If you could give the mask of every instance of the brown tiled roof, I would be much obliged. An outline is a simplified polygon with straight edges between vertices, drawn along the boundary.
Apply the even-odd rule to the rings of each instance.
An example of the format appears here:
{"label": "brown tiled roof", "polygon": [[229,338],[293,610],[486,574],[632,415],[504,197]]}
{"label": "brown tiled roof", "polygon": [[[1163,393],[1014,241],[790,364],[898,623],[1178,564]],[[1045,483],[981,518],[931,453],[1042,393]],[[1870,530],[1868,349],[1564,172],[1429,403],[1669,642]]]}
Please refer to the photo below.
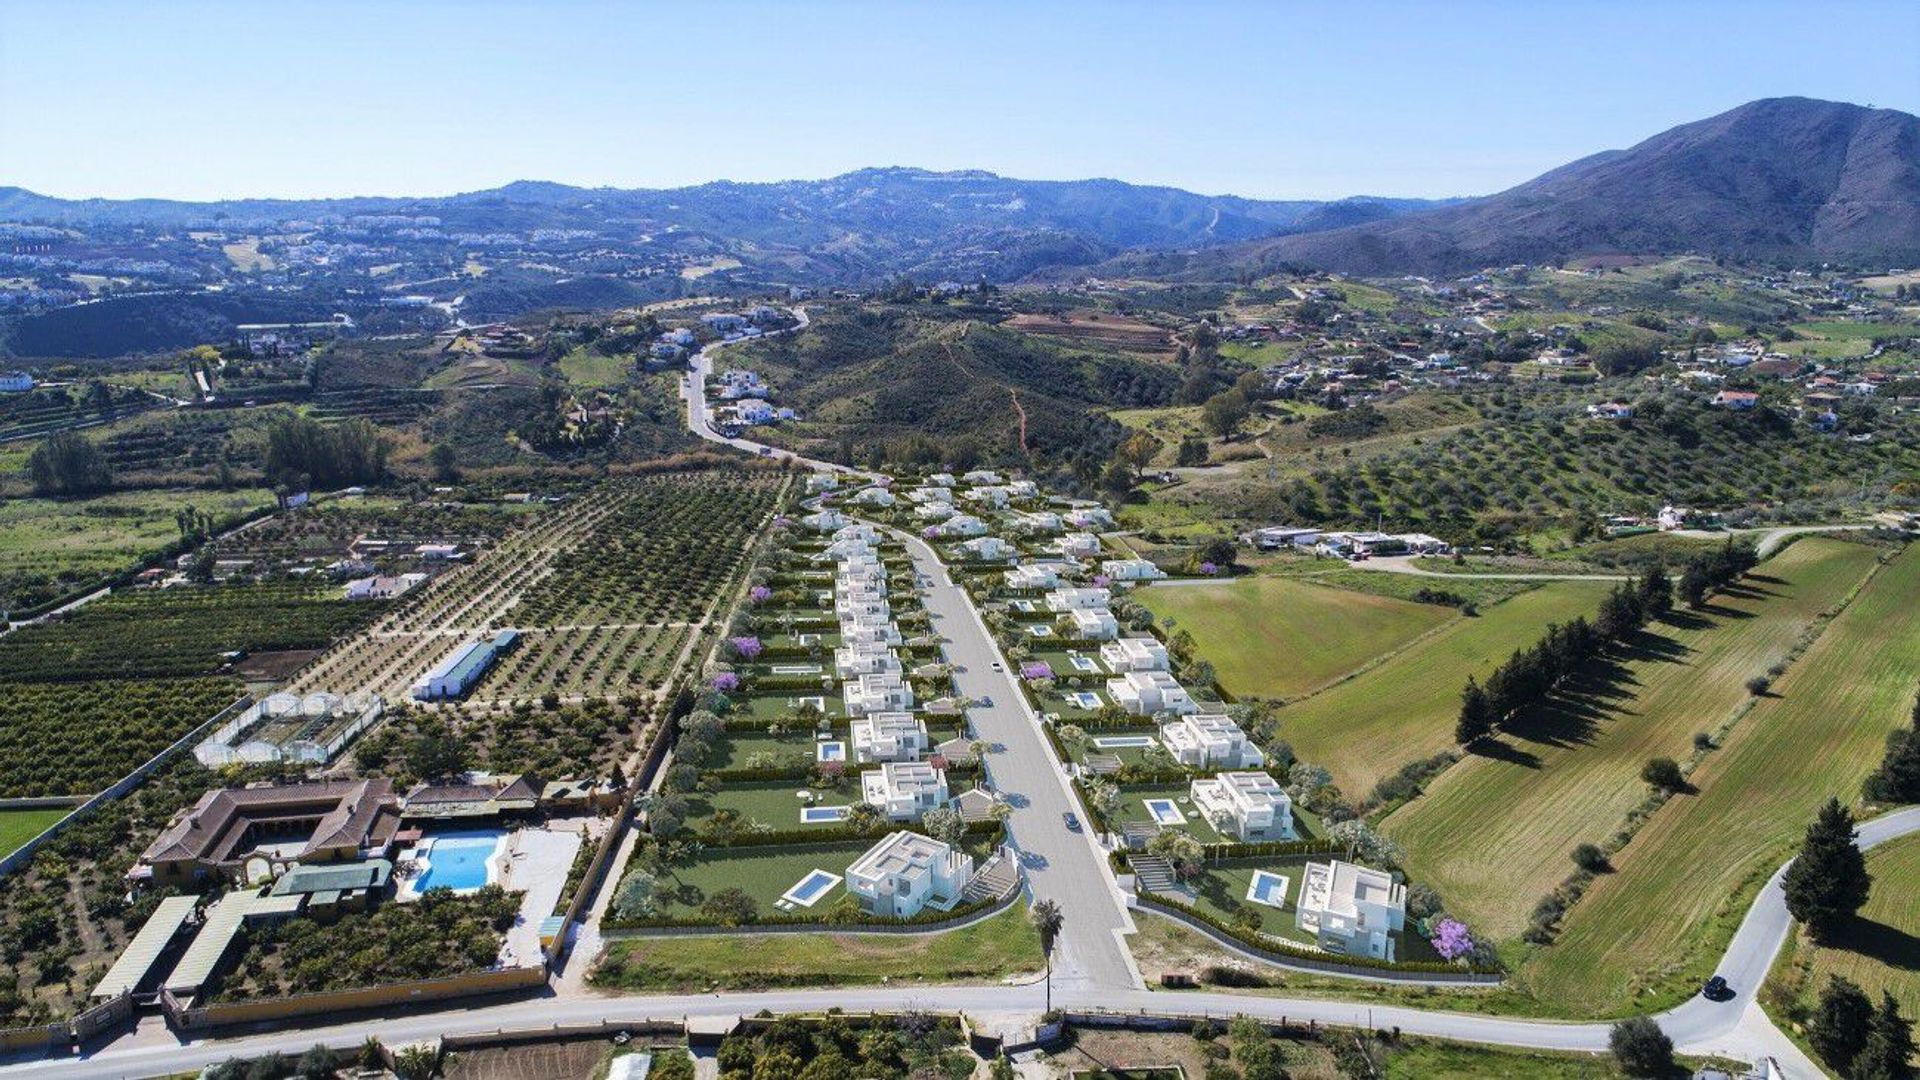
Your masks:
{"label": "brown tiled roof", "polygon": [[185,813],[173,821],[148,847],[142,861],[150,863],[192,860],[214,863],[227,862],[253,823],[314,817],[319,820],[302,856],[319,848],[346,846],[377,846],[390,839],[398,823],[398,804],[388,779],[376,778],[354,781],[331,781],[242,788],[222,788],[207,792]]}

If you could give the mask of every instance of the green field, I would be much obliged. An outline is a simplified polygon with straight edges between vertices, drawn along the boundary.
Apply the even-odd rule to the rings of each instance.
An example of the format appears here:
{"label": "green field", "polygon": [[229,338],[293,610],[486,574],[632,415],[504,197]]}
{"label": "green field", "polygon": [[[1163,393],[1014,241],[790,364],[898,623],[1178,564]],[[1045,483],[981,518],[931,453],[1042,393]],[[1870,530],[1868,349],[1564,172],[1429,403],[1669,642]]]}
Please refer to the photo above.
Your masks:
{"label": "green field", "polygon": [[1907,837],[1871,850],[1866,859],[1873,881],[1872,892],[1857,921],[1829,946],[1815,946],[1803,934],[1790,941],[1771,980],[1792,995],[1801,1008],[1812,1008],[1831,976],[1841,976],[1861,986],[1876,1003],[1882,991],[1893,994],[1906,1017],[1920,1014],[1920,902],[1920,837]]}
{"label": "green field", "polygon": [[1355,678],[1286,707],[1280,714],[1283,735],[1302,759],[1331,769],[1340,788],[1351,797],[1363,796],[1380,779],[1407,761],[1428,757],[1452,746],[1460,689],[1469,674],[1483,677],[1518,648],[1533,644],[1548,624],[1593,615],[1608,586],[1605,582],[1573,581],[1552,583],[1483,610],[1478,617],[1460,619]]}
{"label": "green field", "polygon": [[635,372],[635,359],[631,356],[609,356],[584,348],[576,348],[565,355],[556,364],[570,382],[580,387],[612,387],[625,382]]}
{"label": "green field", "polygon": [[60,807],[47,809],[0,810],[0,858],[11,854],[47,828],[70,813],[70,808]]}
{"label": "green field", "polygon": [[[1760,882],[1787,858],[1819,804],[1832,795],[1850,802],[1880,757],[1886,734],[1907,722],[1913,702],[1915,675],[1920,666],[1920,552],[1909,549],[1885,567],[1731,734],[1724,748],[1709,755],[1691,778],[1699,794],[1674,800],[1658,812],[1569,916],[1558,943],[1536,954],[1521,973],[1538,995],[1598,1012],[1618,1011],[1635,1002],[1636,993],[1656,993],[1663,1004],[1692,990],[1718,956]],[[1761,568],[1767,574],[1797,552],[1803,565],[1849,545],[1827,540],[1804,540]],[[1858,556],[1826,575],[1845,579]]]}
{"label": "green field", "polygon": [[[1784,657],[1821,613],[1841,601],[1875,562],[1873,549],[1836,540],[1803,541],[1763,565],[1747,584],[1718,598],[1705,613],[1677,612],[1677,623],[1650,629],[1609,671],[1517,721],[1509,732],[1433,781],[1426,794],[1385,818],[1385,831],[1405,849],[1413,878],[1429,882],[1479,932],[1506,941],[1520,934],[1535,903],[1572,870],[1568,854],[1577,843],[1606,841],[1647,794],[1638,772],[1651,757],[1688,758],[1692,734],[1717,728],[1749,697],[1742,684]],[[1685,859],[1671,867],[1686,874]]]}
{"label": "green field", "polygon": [[1222,687],[1234,695],[1286,698],[1308,693],[1458,615],[1452,609],[1327,588],[1264,575],[1215,585],[1146,588],[1135,594],[1165,627],[1191,632],[1200,656],[1214,664]]}
{"label": "green field", "polygon": [[632,939],[612,941],[590,976],[594,986],[607,990],[656,991],[744,990],[778,987],[862,984],[909,981],[940,983],[991,981],[1038,971],[1042,965],[1038,941],[1022,903],[1004,913],[959,929],[932,935],[829,934],[738,935]]}

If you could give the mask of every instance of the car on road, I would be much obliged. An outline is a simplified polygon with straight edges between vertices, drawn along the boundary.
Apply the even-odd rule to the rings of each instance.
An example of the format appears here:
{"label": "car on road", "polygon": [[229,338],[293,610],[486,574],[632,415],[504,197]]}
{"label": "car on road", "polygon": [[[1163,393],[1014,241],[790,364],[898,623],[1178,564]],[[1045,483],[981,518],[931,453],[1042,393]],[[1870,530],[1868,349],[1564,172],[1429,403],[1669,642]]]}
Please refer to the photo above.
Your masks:
{"label": "car on road", "polygon": [[991,670],[995,672],[1005,672],[1004,664],[1000,661],[995,661],[990,664]]}
{"label": "car on road", "polygon": [[1068,830],[1077,833],[1081,831],[1081,825],[1077,816],[1073,811],[1064,811],[1062,816],[1063,822]]}
{"label": "car on road", "polygon": [[762,456],[771,456],[773,452],[772,448],[767,446],[763,446],[758,449],[758,454]]}
{"label": "car on road", "polygon": [[1702,996],[1712,1001],[1723,1001],[1733,997],[1733,992],[1725,977],[1718,975],[1714,975],[1705,982],[1701,992]]}

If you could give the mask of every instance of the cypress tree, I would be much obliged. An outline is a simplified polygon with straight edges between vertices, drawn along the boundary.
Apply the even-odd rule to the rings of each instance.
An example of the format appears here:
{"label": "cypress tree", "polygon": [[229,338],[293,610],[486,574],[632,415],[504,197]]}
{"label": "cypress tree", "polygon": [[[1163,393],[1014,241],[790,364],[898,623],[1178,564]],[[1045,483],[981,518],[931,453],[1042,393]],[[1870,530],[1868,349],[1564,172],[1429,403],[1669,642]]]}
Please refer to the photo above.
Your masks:
{"label": "cypress tree", "polygon": [[1842,977],[1833,976],[1821,993],[1819,1001],[1809,1021],[1807,1032],[1809,1041],[1820,1058],[1842,1075],[1850,1074],[1854,1062],[1866,1044],[1875,1015],[1873,1004],[1859,986]]}
{"label": "cypress tree", "polygon": [[1656,564],[1649,568],[1639,584],[1639,598],[1643,609],[1649,618],[1659,618],[1671,612],[1673,601],[1673,586],[1662,564]]}
{"label": "cypress tree", "polygon": [[1899,1014],[1897,1004],[1890,994],[1883,992],[1881,1005],[1873,1017],[1869,1033],[1859,1054],[1854,1060],[1850,1076],[1855,1080],[1914,1080],[1915,1071],[1911,1063],[1915,1048],[1910,1023]]}
{"label": "cypress tree", "polygon": [[1807,830],[1803,847],[1785,875],[1783,886],[1788,909],[1795,919],[1803,923],[1816,941],[1827,941],[1866,901],[1872,884],[1863,856],[1855,842],[1853,816],[1835,799],[1830,799]]}
{"label": "cypress tree", "polygon": [[1865,783],[1864,792],[1871,801],[1886,803],[1905,803],[1920,802],[1920,702],[1916,702],[1912,727],[1889,734],[1883,762]]}
{"label": "cypress tree", "polygon": [[1461,706],[1455,733],[1457,743],[1470,744],[1490,733],[1493,727],[1493,715],[1488,695],[1480,686],[1475,679],[1470,676],[1462,692]]}

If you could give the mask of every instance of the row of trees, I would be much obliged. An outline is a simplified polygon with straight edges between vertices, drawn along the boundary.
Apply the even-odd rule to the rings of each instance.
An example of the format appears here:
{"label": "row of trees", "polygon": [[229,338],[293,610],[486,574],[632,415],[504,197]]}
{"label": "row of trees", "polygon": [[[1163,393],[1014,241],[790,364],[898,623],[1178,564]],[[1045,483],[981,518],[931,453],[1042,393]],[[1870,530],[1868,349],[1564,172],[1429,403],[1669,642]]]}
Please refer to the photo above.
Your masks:
{"label": "row of trees", "polygon": [[266,475],[276,483],[298,475],[325,489],[379,482],[387,476],[391,444],[369,420],[357,419],[335,424],[323,424],[306,416],[290,415],[274,423],[267,431]]}
{"label": "row of trees", "polygon": [[1635,581],[1620,584],[1603,601],[1592,623],[1580,616],[1564,624],[1551,624],[1541,639],[1529,649],[1515,651],[1508,660],[1490,674],[1484,686],[1470,676],[1464,688],[1455,732],[1457,741],[1468,745],[1495,732],[1522,709],[1537,703],[1606,646],[1641,628],[1648,620],[1668,614],[1672,606],[1672,585],[1663,569],[1656,565]]}
{"label": "row of trees", "polygon": [[1696,555],[1690,558],[1682,569],[1678,587],[1681,596],[1690,607],[1697,608],[1702,607],[1709,591],[1725,587],[1757,566],[1758,554],[1751,545],[1735,544],[1730,538],[1728,543],[1715,551]]}

